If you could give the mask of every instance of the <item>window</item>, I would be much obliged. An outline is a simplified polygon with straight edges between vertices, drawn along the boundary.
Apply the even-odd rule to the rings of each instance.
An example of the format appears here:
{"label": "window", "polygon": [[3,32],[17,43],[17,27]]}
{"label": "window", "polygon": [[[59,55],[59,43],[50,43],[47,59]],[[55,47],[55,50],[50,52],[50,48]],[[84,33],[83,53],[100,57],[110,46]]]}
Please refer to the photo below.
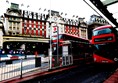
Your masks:
{"label": "window", "polygon": [[8,32],[10,36],[11,34],[12,36],[12,32]]}
{"label": "window", "polygon": [[15,23],[13,23],[13,26],[15,26]]}
{"label": "window", "polygon": [[93,36],[104,34],[107,34],[112,32],[110,28],[104,28],[106,29],[97,30],[93,31]]}
{"label": "window", "polygon": [[18,35],[19,33],[20,32],[15,33]]}
{"label": "window", "polygon": [[9,17],[9,20],[12,20],[12,17]]}
{"label": "window", "polygon": [[13,27],[13,30],[15,30],[15,27]]}
{"label": "window", "polygon": [[16,16],[18,16],[18,13],[11,12],[11,15]]}
{"label": "window", "polygon": [[10,30],[12,30],[12,27],[9,27]]}
{"label": "window", "polygon": [[17,27],[17,30],[19,30],[19,27]]}
{"label": "window", "polygon": [[18,28],[20,25],[20,23],[15,24],[17,25]]}
{"label": "window", "polygon": [[17,21],[19,21],[19,18],[16,18]]}
{"label": "window", "polygon": [[15,18],[13,18],[13,20],[18,20]]}
{"label": "window", "polygon": [[9,26],[12,27],[12,22],[9,22]]}

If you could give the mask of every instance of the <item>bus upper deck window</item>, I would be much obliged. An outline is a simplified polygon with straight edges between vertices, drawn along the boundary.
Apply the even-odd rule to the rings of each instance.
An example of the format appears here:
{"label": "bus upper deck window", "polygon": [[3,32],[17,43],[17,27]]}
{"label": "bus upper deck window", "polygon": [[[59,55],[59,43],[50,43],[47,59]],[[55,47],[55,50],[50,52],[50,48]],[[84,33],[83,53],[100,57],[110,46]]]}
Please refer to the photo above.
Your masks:
{"label": "bus upper deck window", "polygon": [[93,36],[104,34],[107,34],[112,32],[113,31],[109,28],[104,28],[106,29],[97,30],[93,31]]}

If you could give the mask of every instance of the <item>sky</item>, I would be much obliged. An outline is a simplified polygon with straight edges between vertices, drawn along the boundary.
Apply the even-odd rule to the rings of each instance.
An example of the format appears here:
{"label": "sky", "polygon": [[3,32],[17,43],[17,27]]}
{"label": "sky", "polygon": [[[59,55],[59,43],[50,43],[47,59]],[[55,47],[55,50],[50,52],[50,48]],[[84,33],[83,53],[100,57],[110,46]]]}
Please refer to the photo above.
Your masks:
{"label": "sky", "polygon": [[[62,17],[64,14],[64,17],[66,12],[67,14],[66,18],[67,17],[68,18],[72,18],[73,15],[80,17],[85,17],[85,21],[88,21],[91,15],[96,14],[96,12],[92,9],[82,0],[0,0],[0,14],[1,16],[4,12],[5,13],[7,8],[11,6],[10,5],[11,3],[15,3],[19,4],[20,9],[33,11],[36,12],[42,12],[47,13],[47,11],[51,9],[51,10],[55,10],[60,12],[64,12],[63,13]],[[6,3],[6,1],[9,1],[9,3]],[[44,9],[48,10],[44,12]],[[22,3],[24,6],[21,6]],[[29,6],[27,9],[28,4]],[[38,9],[41,8],[41,10]]]}

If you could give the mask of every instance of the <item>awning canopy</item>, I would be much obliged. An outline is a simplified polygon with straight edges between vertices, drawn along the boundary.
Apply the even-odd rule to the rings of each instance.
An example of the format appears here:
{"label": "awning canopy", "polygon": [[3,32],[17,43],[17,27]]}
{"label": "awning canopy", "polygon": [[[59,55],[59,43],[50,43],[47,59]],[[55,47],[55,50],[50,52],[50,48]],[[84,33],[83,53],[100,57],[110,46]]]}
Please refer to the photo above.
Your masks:
{"label": "awning canopy", "polygon": [[110,24],[115,26],[118,27],[118,8],[117,10],[118,4],[118,0],[82,0],[84,1],[91,7],[96,11],[98,12],[96,13],[98,13],[104,18],[105,16],[107,20]]}

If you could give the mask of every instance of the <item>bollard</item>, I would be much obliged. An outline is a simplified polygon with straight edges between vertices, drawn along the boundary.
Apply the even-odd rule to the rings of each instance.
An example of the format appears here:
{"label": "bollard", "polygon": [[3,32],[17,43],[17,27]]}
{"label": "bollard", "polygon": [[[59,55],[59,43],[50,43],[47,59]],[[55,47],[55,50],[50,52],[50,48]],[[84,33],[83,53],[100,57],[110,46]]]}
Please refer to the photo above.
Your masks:
{"label": "bollard", "polygon": [[41,57],[35,57],[35,67],[40,67],[41,65]]}
{"label": "bollard", "polygon": [[22,78],[22,68],[23,70],[22,63],[23,61],[21,57],[21,64],[20,71],[21,75],[20,73],[20,78]]}
{"label": "bollard", "polygon": [[41,65],[41,57],[38,57],[38,53],[39,52],[35,51],[35,67],[40,67]]}

